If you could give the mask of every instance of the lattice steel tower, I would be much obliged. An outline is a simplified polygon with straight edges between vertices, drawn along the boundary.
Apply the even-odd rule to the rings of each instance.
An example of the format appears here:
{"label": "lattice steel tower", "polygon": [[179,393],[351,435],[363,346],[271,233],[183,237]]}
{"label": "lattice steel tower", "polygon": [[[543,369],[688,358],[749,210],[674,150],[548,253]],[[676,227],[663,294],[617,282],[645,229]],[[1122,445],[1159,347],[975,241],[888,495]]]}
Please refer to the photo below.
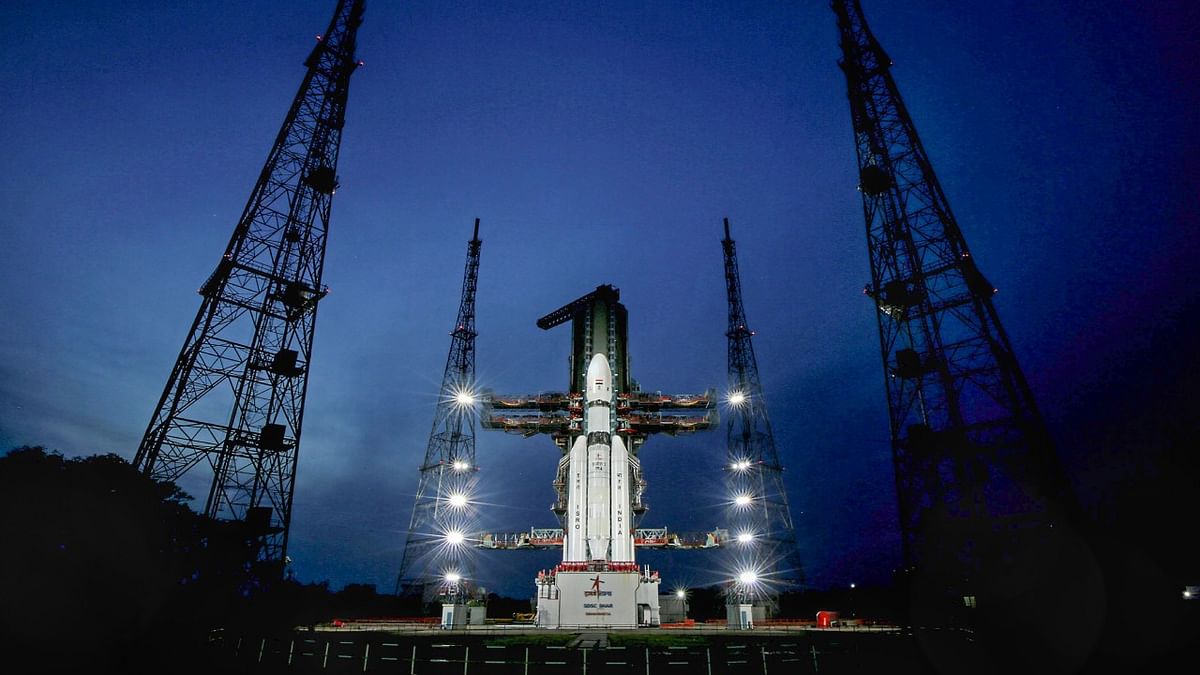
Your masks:
{"label": "lattice steel tower", "polygon": [[758,566],[767,573],[771,589],[782,590],[803,583],[803,573],[782,474],[783,470],[776,447],[768,415],[767,403],[761,386],[752,340],[753,332],[749,329],[743,305],[735,242],[730,235],[728,218],[723,220],[725,236],[722,241],[728,304],[728,370],[727,481],[733,502],[728,515],[731,535],[740,540],[735,546],[745,557],[744,563]]}
{"label": "lattice steel tower", "polygon": [[257,542],[256,559],[282,564],[286,552],[318,300],[326,295],[322,273],[332,198],[337,185],[336,169],[351,75],[360,63],[355,58],[356,32],[363,18],[363,0],[340,0],[328,28],[305,62],[307,71],[231,239],[214,272],[200,288],[201,305],[136,454],[135,466],[157,479],[174,481],[201,464],[213,474],[203,512],[210,517],[243,522]]}
{"label": "lattice steel tower", "polygon": [[[468,243],[461,298],[432,427],[420,472],[415,500],[397,581],[397,593],[404,596],[421,596],[424,601],[451,591],[466,592],[475,580],[473,563],[470,556],[470,543],[462,539],[473,531],[473,507],[469,502],[478,470],[475,461],[475,428],[479,396],[475,381],[475,304],[481,246],[478,234],[479,222],[476,218],[473,237]],[[447,574],[457,574],[461,581],[446,584]]]}
{"label": "lattice steel tower", "polygon": [[836,0],[831,4],[837,16],[855,140],[872,278],[864,291],[876,304],[886,386],[905,563],[951,586],[973,585],[980,577],[1004,575],[1004,565],[1040,549],[1054,524],[1072,502],[1033,397],[992,302],[996,290],[981,273],[965,241],[891,75],[890,60],[867,26],[858,0]]}

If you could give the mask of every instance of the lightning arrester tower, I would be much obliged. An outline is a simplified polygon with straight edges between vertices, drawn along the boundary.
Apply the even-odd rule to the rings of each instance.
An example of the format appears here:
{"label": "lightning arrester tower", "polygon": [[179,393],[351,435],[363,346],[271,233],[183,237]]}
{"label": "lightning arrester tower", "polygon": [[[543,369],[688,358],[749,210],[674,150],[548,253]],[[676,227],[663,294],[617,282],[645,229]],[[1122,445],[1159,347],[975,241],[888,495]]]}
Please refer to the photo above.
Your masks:
{"label": "lightning arrester tower", "polygon": [[327,292],[321,278],[333,196],[338,185],[336,171],[351,75],[361,63],[355,59],[356,33],[363,16],[363,0],[341,0],[330,23],[305,62],[307,70],[242,215],[215,270],[199,290],[203,300],[135,456],[135,467],[157,479],[175,481],[198,466],[212,473],[203,513],[210,517],[243,523],[248,537],[257,542],[256,559],[282,566],[286,554],[317,306]]}
{"label": "lightning arrester tower", "polygon": [[[475,219],[473,238],[468,243],[460,304],[426,451],[420,471],[416,495],[397,582],[397,594],[409,597],[419,596],[427,603],[436,595],[459,589],[459,583],[471,583],[475,578],[466,541],[448,541],[448,534],[472,532],[471,505],[467,500],[473,489],[477,470],[475,459],[475,422],[479,395],[475,387],[475,303],[480,259],[479,219]],[[445,574],[456,573],[462,581],[446,586]]]}
{"label": "lightning arrester tower", "polygon": [[864,290],[876,306],[890,417],[891,440],[904,556],[907,568],[949,588],[967,591],[983,578],[1003,579],[1007,563],[1043,556],[1054,522],[1070,512],[1072,501],[1034,400],[992,301],[995,289],[981,273],[965,241],[890,72],[892,63],[869,29],[858,0],[836,0],[831,4],[837,18],[855,140],[872,278]]}
{"label": "lightning arrester tower", "polygon": [[732,536],[740,541],[734,548],[743,553],[743,563],[775,568],[768,578],[778,587],[794,587],[804,581],[796,543],[794,528],[782,475],[783,467],[780,462],[768,416],[767,405],[760,381],[752,340],[754,332],[749,329],[743,304],[735,241],[731,238],[729,221],[726,217],[722,242],[728,303],[728,388],[727,400],[730,416],[727,428],[727,471],[730,499],[734,500],[729,516]]}

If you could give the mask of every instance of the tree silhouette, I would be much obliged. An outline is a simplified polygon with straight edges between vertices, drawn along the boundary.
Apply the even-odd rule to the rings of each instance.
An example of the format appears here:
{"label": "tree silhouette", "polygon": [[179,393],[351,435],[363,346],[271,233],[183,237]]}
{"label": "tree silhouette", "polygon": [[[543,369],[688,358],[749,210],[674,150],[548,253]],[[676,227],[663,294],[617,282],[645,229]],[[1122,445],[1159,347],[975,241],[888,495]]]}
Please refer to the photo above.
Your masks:
{"label": "tree silhouette", "polygon": [[0,540],[5,544],[0,563],[0,639],[25,653],[36,654],[43,670],[70,670],[86,662],[90,671],[153,659],[155,649],[178,653],[179,648],[202,644],[207,631],[229,621],[263,584],[251,562],[252,545],[233,524],[215,522],[190,510],[190,497],[172,483],[145,477],[119,456],[111,454],[69,459],[40,447],[20,447],[0,458]]}

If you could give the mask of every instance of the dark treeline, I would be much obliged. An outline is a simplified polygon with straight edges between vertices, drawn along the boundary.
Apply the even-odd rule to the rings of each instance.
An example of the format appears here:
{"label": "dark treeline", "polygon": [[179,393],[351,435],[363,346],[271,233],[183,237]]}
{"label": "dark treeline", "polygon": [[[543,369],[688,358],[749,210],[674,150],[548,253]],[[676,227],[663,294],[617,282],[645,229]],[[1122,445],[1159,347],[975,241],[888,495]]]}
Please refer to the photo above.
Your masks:
{"label": "dark treeline", "polygon": [[[280,632],[341,618],[421,615],[422,608],[390,595],[377,593],[372,585],[352,584],[334,593],[327,583],[302,584],[281,574],[278,567],[256,564],[254,542],[236,523],[218,522],[196,513],[187,505],[191,498],[170,482],[156,481],[138,472],[123,458],[112,454],[69,459],[39,447],[21,447],[0,457],[0,642],[8,664],[20,663],[25,672],[132,672],[133,666],[169,665],[171,672],[204,671],[203,648],[215,629]],[[492,597],[496,607],[528,612],[529,601]]]}
{"label": "dark treeline", "polygon": [[124,460],[114,454],[68,459],[39,447],[21,447],[0,458],[0,536],[6,551],[0,558],[0,586],[4,600],[0,612],[0,630],[8,654],[27,655],[30,667],[68,670],[86,663],[89,671],[117,670],[133,655],[146,655],[148,649],[170,653],[203,640],[207,630],[235,617],[249,619],[259,612],[259,598],[273,590],[247,559],[252,548],[229,527],[196,514],[186,505],[190,498],[172,483],[156,481],[137,472]]}

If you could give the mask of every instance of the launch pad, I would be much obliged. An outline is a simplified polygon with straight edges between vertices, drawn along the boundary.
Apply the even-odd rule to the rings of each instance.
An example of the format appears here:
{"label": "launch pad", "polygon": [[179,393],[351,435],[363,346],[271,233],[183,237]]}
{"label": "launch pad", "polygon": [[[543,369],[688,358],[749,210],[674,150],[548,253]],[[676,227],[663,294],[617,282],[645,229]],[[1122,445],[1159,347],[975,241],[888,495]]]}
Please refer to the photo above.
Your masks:
{"label": "launch pad", "polygon": [[[571,321],[573,342],[568,393],[531,396],[483,395],[482,427],[526,434],[548,433],[562,452],[553,484],[558,497],[550,509],[559,517],[562,530],[531,530],[525,545],[562,546],[563,562],[536,575],[537,626],[550,628],[658,626],[660,574],[635,562],[635,548],[650,541],[635,522],[647,510],[642,498],[646,485],[637,453],[650,433],[677,433],[715,428],[718,424],[713,390],[697,396],[645,395],[630,377],[627,344],[627,313],[616,288],[605,285],[540,319],[537,326],[546,329]],[[512,538],[483,534],[478,539],[481,548],[519,548],[495,544]],[[688,548],[715,548],[723,543],[724,531],[719,529],[704,538],[704,544]],[[655,544],[683,546],[681,538],[663,532]]]}

